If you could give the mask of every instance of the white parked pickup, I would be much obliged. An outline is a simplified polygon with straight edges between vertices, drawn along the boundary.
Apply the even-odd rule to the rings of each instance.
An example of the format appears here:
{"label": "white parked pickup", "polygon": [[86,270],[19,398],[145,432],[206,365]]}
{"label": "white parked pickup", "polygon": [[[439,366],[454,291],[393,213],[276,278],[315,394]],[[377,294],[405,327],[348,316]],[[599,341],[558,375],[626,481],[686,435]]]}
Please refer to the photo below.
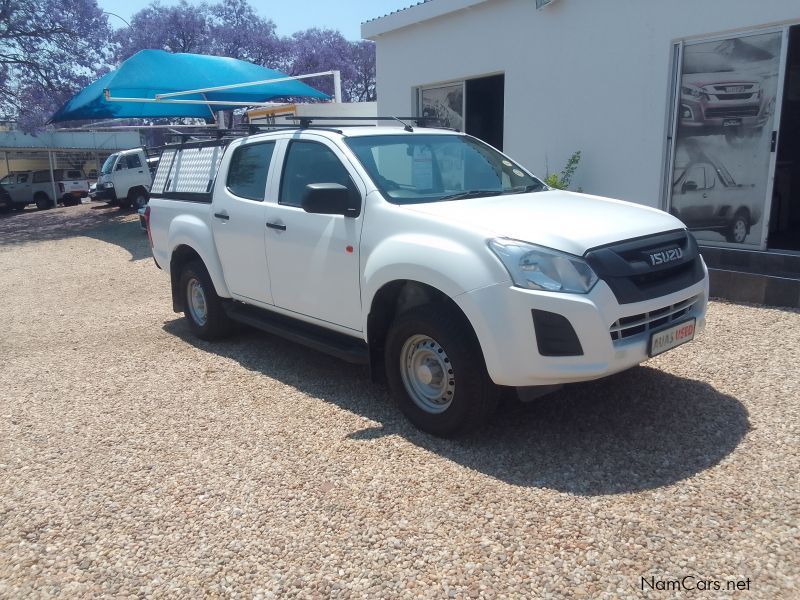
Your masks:
{"label": "white parked pickup", "polygon": [[596,379],[627,369],[693,338],[704,327],[709,278],[694,238],[679,220],[662,211],[612,199],[549,189],[521,165],[475,138],[449,130],[411,127],[311,127],[179,145],[163,150],[145,217],[156,264],[170,276],[174,311],[184,312],[193,333],[206,340],[227,334],[232,321],[243,322],[352,361],[369,364],[374,378],[385,378],[402,411],[419,428],[438,435],[450,435],[483,422],[495,406],[501,386],[519,388],[521,398],[531,398],[565,383]]}

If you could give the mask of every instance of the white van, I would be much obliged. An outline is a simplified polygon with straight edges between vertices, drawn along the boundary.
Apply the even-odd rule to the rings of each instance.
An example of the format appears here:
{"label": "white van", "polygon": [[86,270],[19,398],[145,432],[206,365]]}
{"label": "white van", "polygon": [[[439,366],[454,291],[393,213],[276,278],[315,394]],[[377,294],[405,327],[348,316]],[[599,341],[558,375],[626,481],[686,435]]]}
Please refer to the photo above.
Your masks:
{"label": "white van", "polygon": [[124,208],[141,208],[147,204],[152,182],[152,178],[146,154],[141,147],[112,154],[106,160],[103,165],[94,192],[89,196],[94,200],[102,200],[112,204],[118,204]]}

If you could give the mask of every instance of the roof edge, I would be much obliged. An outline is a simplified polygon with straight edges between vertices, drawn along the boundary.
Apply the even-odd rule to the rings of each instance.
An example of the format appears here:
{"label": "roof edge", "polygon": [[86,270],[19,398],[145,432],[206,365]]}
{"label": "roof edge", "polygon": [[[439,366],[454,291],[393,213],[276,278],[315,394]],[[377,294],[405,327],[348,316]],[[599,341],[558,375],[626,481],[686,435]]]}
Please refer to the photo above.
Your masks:
{"label": "roof edge", "polygon": [[385,34],[451,13],[470,8],[476,5],[485,3],[490,0],[426,0],[416,4],[381,17],[369,20],[361,24],[361,32],[362,38],[373,40]]}

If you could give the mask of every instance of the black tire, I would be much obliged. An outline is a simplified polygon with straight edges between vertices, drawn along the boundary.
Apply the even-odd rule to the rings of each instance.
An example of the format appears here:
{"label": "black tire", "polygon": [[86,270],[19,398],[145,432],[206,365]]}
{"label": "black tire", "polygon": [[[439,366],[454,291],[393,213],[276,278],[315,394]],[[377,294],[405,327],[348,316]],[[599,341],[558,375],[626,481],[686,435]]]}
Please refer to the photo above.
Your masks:
{"label": "black tire", "polygon": [[750,225],[749,216],[745,211],[740,211],[735,215],[734,219],[724,234],[727,242],[734,243],[743,243],[750,231]]}
{"label": "black tire", "polygon": [[42,192],[38,192],[34,197],[34,201],[38,210],[46,210],[52,208],[52,204],[48,196]]}
{"label": "black tire", "polygon": [[145,190],[141,188],[135,188],[129,191],[128,200],[129,206],[134,210],[138,210],[146,206],[148,201],[148,196]]}
{"label": "black tire", "polygon": [[[434,435],[447,437],[468,431],[484,423],[497,407],[500,389],[491,380],[487,372],[481,349],[473,331],[464,317],[453,308],[443,305],[424,305],[397,316],[387,335],[385,350],[385,363],[387,379],[390,390],[402,412],[418,428]],[[444,362],[451,367],[445,375],[452,386],[452,395],[446,408],[440,412],[433,412],[424,407],[424,400],[414,400],[413,383],[407,384],[409,370],[403,364],[410,356],[404,349],[408,343],[410,348],[420,348],[431,356],[444,356]],[[431,339],[434,344],[427,348],[427,342],[413,342],[420,339]],[[441,397],[445,399],[450,392],[444,392]]]}
{"label": "black tire", "polygon": [[0,206],[0,214],[5,214],[11,212],[12,208],[13,207],[9,204],[5,204]]}
{"label": "black tire", "polygon": [[[232,324],[224,310],[221,300],[217,294],[207,270],[201,261],[197,260],[189,263],[184,267],[180,277],[179,288],[183,294],[184,308],[184,314],[194,335],[201,339],[209,341],[224,337],[232,331]],[[205,309],[205,321],[200,320],[192,309],[192,302],[189,289],[191,284],[196,284],[200,286],[204,297]]]}

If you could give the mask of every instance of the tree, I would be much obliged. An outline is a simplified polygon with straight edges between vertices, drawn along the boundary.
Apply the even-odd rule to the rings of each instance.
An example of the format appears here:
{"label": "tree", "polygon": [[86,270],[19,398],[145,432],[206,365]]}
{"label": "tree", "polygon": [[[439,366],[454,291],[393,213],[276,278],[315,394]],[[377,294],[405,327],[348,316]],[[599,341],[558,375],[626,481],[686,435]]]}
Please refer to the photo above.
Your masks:
{"label": "tree", "polygon": [[[296,75],[335,70],[340,70],[344,88],[344,83],[355,79],[355,71],[350,61],[351,53],[351,45],[338,30],[312,28],[307,30],[298,32],[291,37],[290,46],[290,63],[289,74]],[[331,77],[304,80],[304,82],[330,95],[333,95],[333,82]]]}
{"label": "tree", "polygon": [[77,90],[85,86],[107,69],[110,58],[109,49],[110,30],[107,19],[94,0],[0,0],[0,109],[7,117],[16,117],[23,129],[29,131],[41,126],[51,114]]}
{"label": "tree", "polygon": [[344,94],[349,101],[357,102],[375,101],[377,97],[376,90],[376,51],[374,42],[366,40],[350,42],[350,63],[352,70],[351,77],[343,82]]}
{"label": "tree", "polygon": [[142,49],[160,49],[175,53],[208,53],[211,49],[211,26],[212,12],[210,7],[205,3],[190,5],[183,0],[178,5],[166,7],[155,1],[131,17],[131,26],[117,31],[114,37],[117,45],[116,58],[120,63]]}

